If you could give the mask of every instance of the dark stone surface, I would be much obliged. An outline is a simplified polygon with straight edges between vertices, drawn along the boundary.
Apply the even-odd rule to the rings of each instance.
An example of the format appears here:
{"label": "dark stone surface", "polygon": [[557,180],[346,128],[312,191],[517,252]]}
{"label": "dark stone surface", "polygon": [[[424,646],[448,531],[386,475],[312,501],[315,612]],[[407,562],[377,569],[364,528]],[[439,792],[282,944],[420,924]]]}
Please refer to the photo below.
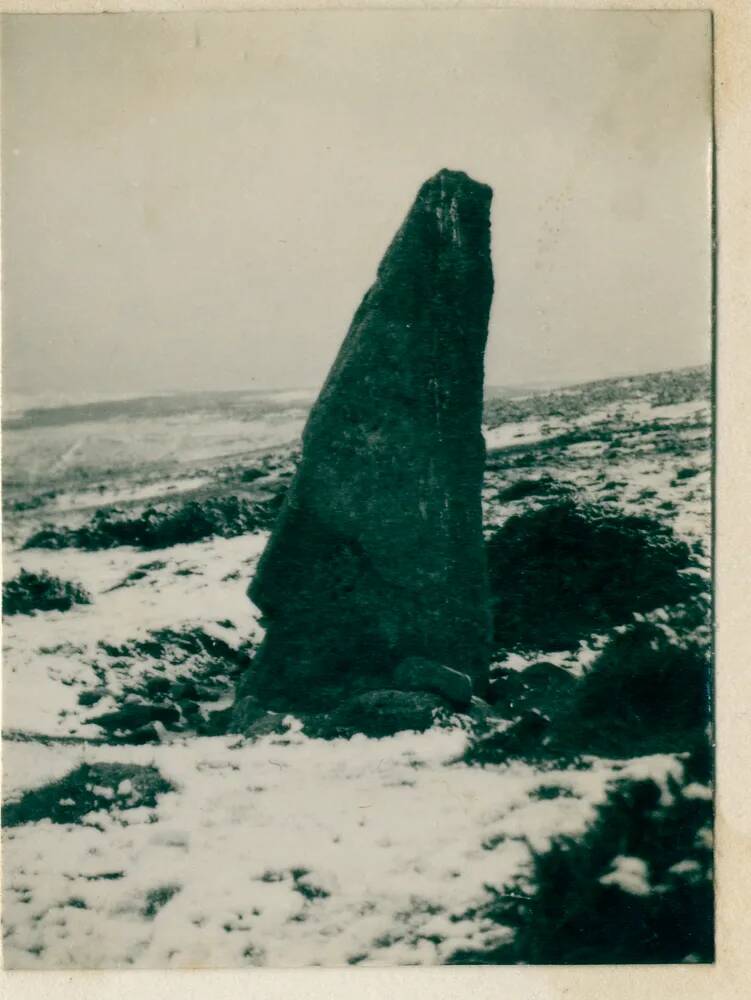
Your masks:
{"label": "dark stone surface", "polygon": [[233,708],[231,720],[233,732],[243,733],[267,714],[265,710],[260,704],[257,698],[249,695],[237,699]]}
{"label": "dark stone surface", "polygon": [[511,710],[532,706],[546,710],[556,708],[570,698],[577,686],[577,678],[566,669],[545,661],[540,661],[521,670],[510,670],[496,677],[490,684],[489,693],[491,701],[498,705],[502,705]]}
{"label": "dark stone surface", "polygon": [[424,731],[434,724],[434,712],[446,708],[445,703],[435,695],[424,692],[407,692],[396,690],[373,690],[347,699],[326,718],[326,723],[319,733],[327,737],[342,736],[358,733],[377,738],[389,736],[404,730]]}
{"label": "dark stone surface", "polygon": [[418,657],[411,657],[399,664],[395,672],[395,681],[400,689],[429,691],[442,696],[458,708],[468,708],[472,700],[472,681],[469,675],[449,668],[441,664]]}
{"label": "dark stone surface", "polygon": [[287,727],[284,721],[286,717],[283,713],[275,712],[268,712],[249,725],[243,730],[243,734],[246,738],[255,739],[270,735],[280,735],[286,733]]}
{"label": "dark stone surface", "polygon": [[479,694],[486,688],[489,632],[487,581],[481,514],[484,444],[481,432],[484,352],[493,287],[489,215],[492,190],[461,173],[444,170],[426,182],[382,261],[376,281],[363,300],[304,430],[302,459],[248,593],[264,616],[267,637],[240,685],[240,693],[255,693],[272,708],[327,709],[356,692],[392,686],[394,668],[410,655],[432,659],[470,675]]}

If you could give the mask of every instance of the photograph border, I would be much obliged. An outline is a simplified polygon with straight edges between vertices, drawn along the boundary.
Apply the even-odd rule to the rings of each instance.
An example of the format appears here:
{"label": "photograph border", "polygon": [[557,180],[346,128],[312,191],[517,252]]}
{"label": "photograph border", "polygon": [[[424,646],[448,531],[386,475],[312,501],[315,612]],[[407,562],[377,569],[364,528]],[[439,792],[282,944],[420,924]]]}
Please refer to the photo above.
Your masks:
{"label": "photograph border", "polygon": [[89,13],[349,9],[410,10],[531,8],[612,11],[712,10],[713,18],[713,126],[712,189],[713,281],[712,323],[713,339],[713,563],[715,638],[716,842],[716,962],[712,965],[616,966],[520,966],[357,969],[30,972],[0,972],[0,990],[11,1000],[52,996],[60,1000],[107,996],[190,1000],[200,997],[305,998],[325,1000],[349,997],[429,997],[434,1000],[471,996],[476,1000],[500,996],[533,1000],[662,999],[680,991],[681,1000],[733,1000],[744,996],[751,965],[746,955],[751,934],[747,900],[751,897],[751,807],[746,789],[751,760],[748,720],[751,713],[751,672],[744,671],[747,561],[751,538],[745,504],[751,484],[747,374],[751,369],[751,344],[744,332],[750,326],[748,263],[751,259],[751,214],[748,209],[749,148],[751,144],[751,7],[746,0],[716,0],[711,4],[681,0],[600,0],[550,0],[534,3],[507,0],[501,4],[458,0],[436,3],[314,0],[242,2],[139,0],[27,0],[0,2],[1,13]]}

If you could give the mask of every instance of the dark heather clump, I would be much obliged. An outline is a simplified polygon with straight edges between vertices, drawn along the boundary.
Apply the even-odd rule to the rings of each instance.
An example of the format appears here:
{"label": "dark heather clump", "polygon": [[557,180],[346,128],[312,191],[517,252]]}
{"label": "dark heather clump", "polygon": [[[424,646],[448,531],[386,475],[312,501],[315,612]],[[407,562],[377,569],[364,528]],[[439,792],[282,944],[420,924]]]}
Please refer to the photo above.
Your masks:
{"label": "dark heather clump", "polygon": [[490,189],[461,173],[444,170],[426,182],[380,265],[376,281],[365,296],[305,428],[301,461],[249,592],[264,616],[266,638],[239,693],[258,695],[272,707],[317,709],[364,690],[391,688],[393,673],[401,660],[418,655],[469,675],[480,693],[487,683],[488,643],[487,584],[481,510],[484,446],[481,430],[484,353],[493,282],[490,254]]}
{"label": "dark heather clump", "polygon": [[273,523],[278,505],[277,499],[253,503],[236,495],[202,500],[191,500],[177,506],[149,507],[139,514],[131,516],[117,509],[98,510],[88,523],[78,528],[69,528],[46,525],[30,537],[25,544],[25,549],[38,548],[58,549],[72,547],[91,551],[123,546],[132,546],[146,550],[164,549],[175,545],[196,542],[213,536],[231,537],[268,528]]}
{"label": "dark heather clump", "polygon": [[446,708],[445,702],[436,695],[421,691],[382,690],[365,692],[341,703],[334,712],[328,713],[317,726],[312,719],[306,731],[325,738],[332,738],[360,733],[377,738],[391,735],[404,730],[424,731],[433,725],[436,715]]}
{"label": "dark heather clump", "polygon": [[[675,610],[668,626],[640,621],[614,635],[584,675],[579,678],[552,664],[540,662],[519,671],[502,671],[495,674],[490,691],[496,711],[513,723],[502,730],[489,733],[478,732],[468,743],[463,758],[468,764],[493,765],[520,758],[530,761],[555,760],[562,765],[578,762],[585,754],[621,758],[658,753],[707,754],[711,749],[711,647],[707,634],[707,609],[699,603]],[[697,628],[678,642],[673,628],[688,627],[691,622]]]}
{"label": "dark heather clump", "polygon": [[152,889],[147,893],[141,913],[146,919],[153,920],[157,914],[176,894],[180,892],[182,887],[178,884],[168,884]]}
{"label": "dark heather clump", "polygon": [[[450,964],[566,964],[712,962],[714,954],[712,864],[712,801],[706,797],[687,794],[688,788],[671,781],[671,800],[666,804],[656,783],[647,780],[635,782],[620,781],[598,813],[597,819],[580,840],[559,836],[544,853],[533,853],[530,873],[512,884],[491,890],[492,902],[466,916],[480,917],[513,930],[513,940],[493,949],[456,952]],[[617,875],[624,866],[642,875],[630,881]]]}
{"label": "dark heather clump", "polygon": [[8,615],[23,614],[30,615],[37,611],[46,611],[51,610],[66,611],[76,604],[91,604],[91,596],[81,585],[60,579],[44,571],[37,574],[22,569],[16,577],[3,584],[3,614]]}
{"label": "dark heather clump", "polygon": [[78,823],[89,813],[102,809],[122,809],[156,805],[159,795],[172,791],[173,787],[155,767],[131,764],[98,763],[81,765],[63,778],[24,793],[18,800],[4,803],[2,813],[2,826],[13,827],[46,819],[59,824]]}
{"label": "dark heather clump", "polygon": [[132,640],[117,646],[100,640],[99,648],[110,657],[142,659],[146,657],[161,661],[188,666],[191,661],[200,665],[201,669],[207,672],[236,670],[246,663],[247,652],[244,648],[237,650],[221,639],[211,635],[201,628],[184,627],[180,630],[166,628],[150,631],[145,638]]}
{"label": "dark heather clump", "polygon": [[705,741],[711,713],[711,677],[708,651],[694,641],[679,645],[669,640],[662,629],[650,623],[638,623],[611,640],[587,673],[578,683],[568,714],[562,727],[566,744],[575,741],[581,750],[602,755],[645,754],[688,750]]}
{"label": "dark heather clump", "polygon": [[[81,706],[94,707],[95,714],[85,720],[105,731],[110,742],[125,743],[157,742],[160,737],[154,724],[158,722],[169,730],[203,732],[215,729],[205,717],[207,712],[234,690],[234,678],[247,667],[251,648],[247,642],[236,648],[199,628],[176,630],[168,628],[149,632],[145,637],[117,645],[99,642],[98,686],[80,691],[78,701]],[[114,696],[115,708],[102,712],[99,706],[104,694],[112,694],[104,685],[109,670],[120,675],[119,692]],[[172,665],[171,677],[163,672],[166,664]],[[151,660],[150,670],[143,668]]]}
{"label": "dark heather clump", "polygon": [[567,499],[511,517],[489,539],[487,549],[494,618],[494,638],[498,650],[518,648],[549,650],[574,648],[582,637],[629,621],[634,613],[680,602],[696,590],[699,584],[691,576],[678,573],[692,565],[690,548],[674,535],[671,528],[649,518],[604,513],[594,506],[580,505]]}

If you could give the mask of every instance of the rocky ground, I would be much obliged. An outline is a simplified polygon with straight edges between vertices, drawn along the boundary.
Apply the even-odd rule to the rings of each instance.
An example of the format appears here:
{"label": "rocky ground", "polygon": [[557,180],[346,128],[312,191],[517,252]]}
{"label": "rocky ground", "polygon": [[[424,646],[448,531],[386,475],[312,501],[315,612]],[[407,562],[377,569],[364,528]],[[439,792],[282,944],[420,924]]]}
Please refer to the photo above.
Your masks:
{"label": "rocky ground", "polygon": [[321,720],[268,715],[253,719],[244,732],[227,734],[224,723],[236,676],[249,666],[262,632],[245,592],[294,465],[306,394],[208,394],[52,408],[9,416],[5,425],[4,764],[4,955],[9,968],[56,968],[492,962],[695,961],[711,960],[711,763],[708,748],[711,487],[709,378],[706,370],[684,370],[541,392],[488,394],[484,425],[488,452],[483,506],[494,604],[495,654],[489,699],[461,709],[445,700],[412,730],[378,738],[321,726]]}

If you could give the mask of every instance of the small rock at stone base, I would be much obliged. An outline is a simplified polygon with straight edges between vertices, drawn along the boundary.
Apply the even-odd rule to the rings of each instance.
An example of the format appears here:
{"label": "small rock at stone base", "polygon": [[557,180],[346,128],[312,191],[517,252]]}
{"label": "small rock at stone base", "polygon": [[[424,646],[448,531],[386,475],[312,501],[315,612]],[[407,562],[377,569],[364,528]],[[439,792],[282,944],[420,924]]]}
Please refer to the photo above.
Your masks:
{"label": "small rock at stone base", "polygon": [[394,673],[395,682],[399,687],[411,691],[426,691],[443,696],[458,708],[467,708],[471,704],[473,691],[472,680],[468,675],[439,663],[420,657],[410,657],[401,662]]}
{"label": "small rock at stone base", "polygon": [[413,730],[421,732],[431,727],[434,721],[434,711],[446,707],[444,701],[433,694],[422,691],[374,690],[355,696],[342,703],[329,717],[328,736],[361,733],[373,737],[389,736],[404,730]]}
{"label": "small rock at stone base", "polygon": [[252,726],[267,715],[267,710],[262,707],[257,698],[251,695],[246,695],[237,700],[231,708],[210,714],[210,719],[219,721],[218,716],[226,716],[227,721],[232,720],[231,732],[244,733]]}

